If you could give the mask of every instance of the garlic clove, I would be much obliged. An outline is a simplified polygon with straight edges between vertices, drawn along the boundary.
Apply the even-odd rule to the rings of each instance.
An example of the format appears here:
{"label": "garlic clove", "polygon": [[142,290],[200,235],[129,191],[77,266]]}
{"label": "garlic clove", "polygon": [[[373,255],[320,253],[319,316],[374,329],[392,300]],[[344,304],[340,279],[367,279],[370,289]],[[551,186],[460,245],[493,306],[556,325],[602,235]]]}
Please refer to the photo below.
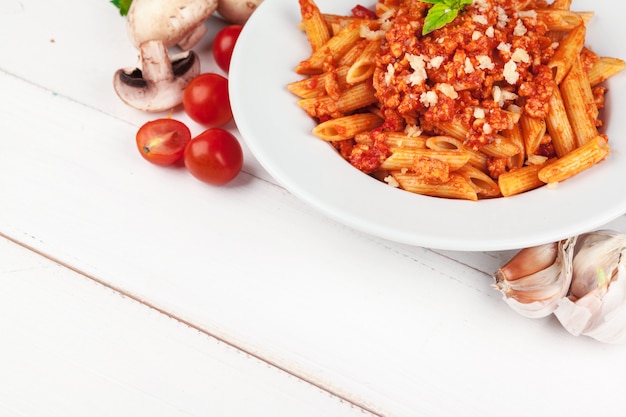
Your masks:
{"label": "garlic clove", "polygon": [[[522,315],[531,318],[544,317],[552,313],[557,307],[559,300],[566,296],[570,286],[572,277],[572,260],[576,239],[573,237],[556,243],[552,243],[522,250],[494,274],[495,282],[494,286],[503,294],[503,298],[512,309]],[[552,255],[556,248],[556,256]],[[529,275],[522,275],[531,271]]]}
{"label": "garlic clove", "polygon": [[626,256],[626,235],[619,234],[611,231],[599,231],[581,235],[574,254],[572,286],[569,296],[559,301],[558,306],[554,313],[565,329],[573,335],[585,335],[606,343],[626,343]]}
{"label": "garlic clove", "polygon": [[623,247],[626,247],[626,236],[609,231],[598,231],[581,235],[578,240],[575,250],[573,261],[573,271],[572,284],[570,290],[570,294],[577,298],[581,298],[586,294],[597,288],[598,278],[598,268],[602,268],[605,273],[609,271],[614,271],[619,261]]}

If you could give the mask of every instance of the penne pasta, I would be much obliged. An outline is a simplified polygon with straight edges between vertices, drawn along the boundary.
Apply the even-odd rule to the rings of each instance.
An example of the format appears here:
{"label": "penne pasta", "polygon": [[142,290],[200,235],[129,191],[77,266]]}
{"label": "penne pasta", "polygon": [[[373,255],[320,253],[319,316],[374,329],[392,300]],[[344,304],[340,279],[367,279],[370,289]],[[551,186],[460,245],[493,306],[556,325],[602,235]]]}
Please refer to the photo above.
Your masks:
{"label": "penne pasta", "polygon": [[548,164],[539,171],[538,175],[539,179],[545,183],[555,183],[563,181],[574,176],[600,162],[610,153],[610,149],[606,140],[603,136],[599,135],[589,141],[584,145],[579,147],[565,156],[553,162]]}
{"label": "penne pasta", "polygon": [[302,18],[302,24],[305,31],[313,52],[315,52],[328,42],[331,36],[329,28],[324,18],[315,2],[311,0],[299,0],[300,7]]}
{"label": "penne pasta", "polygon": [[322,118],[338,114],[343,115],[376,102],[375,91],[370,83],[364,82],[351,87],[343,91],[336,100],[329,96],[316,97],[308,99],[302,99],[297,104],[306,111],[311,117]]}
{"label": "penne pasta", "polygon": [[526,192],[539,187],[545,184],[538,176],[539,172],[543,167],[543,165],[530,165],[512,170],[499,176],[498,181],[500,190],[503,196],[507,197]]}
{"label": "penne pasta", "polygon": [[587,74],[591,87],[595,86],[605,81],[623,70],[626,66],[626,61],[617,58],[607,57],[599,57],[599,58],[590,69]]}
{"label": "penne pasta", "polygon": [[377,40],[373,41],[366,41],[366,44],[362,51],[350,67],[346,76],[346,80],[348,84],[355,84],[370,79],[375,69],[375,58],[380,48],[381,41]]}
{"label": "penne pasta", "polygon": [[555,79],[556,84],[560,84],[565,76],[568,74],[573,64],[577,59],[583,49],[586,33],[586,28],[584,24],[580,24],[565,36],[559,43],[554,55],[548,64],[549,67],[555,70],[554,81]]}
{"label": "penne pasta", "polygon": [[304,78],[287,84],[287,89],[298,98],[297,104],[318,123],[311,133],[332,145],[347,162],[376,179],[410,192],[439,197],[475,200],[511,196],[566,179],[600,162],[609,155],[608,140],[598,132],[606,87],[598,85],[626,68],[626,62],[618,58],[600,57],[586,46],[587,25],[594,13],[572,11],[572,0],[518,0],[504,5],[491,1],[472,1],[443,29],[424,35],[418,33],[433,2],[415,2],[411,0],[378,0],[372,11],[360,9],[353,17],[322,13],[312,0],[299,0],[302,17],[301,26],[311,45],[311,53],[294,68]]}
{"label": "penne pasta", "polygon": [[540,119],[524,114],[520,120],[521,130],[523,135],[525,150],[528,155],[535,155],[537,152],[546,132],[546,122],[544,119]]}
{"label": "penne pasta", "polygon": [[471,185],[462,175],[456,174],[451,174],[449,181],[443,184],[433,184],[425,182],[416,175],[394,171],[392,175],[402,189],[415,193],[431,196],[445,198],[470,200],[474,201],[478,200],[478,195]]}
{"label": "penne pasta", "polygon": [[555,9],[540,9],[536,11],[539,20],[546,24],[546,25],[550,31],[570,31],[582,24],[584,24],[590,20],[593,15],[593,12],[574,12],[569,10]]}
{"label": "penne pasta", "polygon": [[377,128],[384,122],[376,115],[369,113],[362,113],[329,120],[318,125],[314,128],[312,133],[316,136],[326,141],[339,141],[353,138],[359,133]]}
{"label": "penne pasta", "polygon": [[350,67],[344,66],[318,75],[314,75],[308,78],[292,82],[287,85],[288,90],[300,98],[310,98],[319,97],[328,94],[327,86],[335,82],[336,82],[338,89],[345,90],[348,86],[346,78],[349,68]]}
{"label": "penne pasta", "polygon": [[501,196],[501,192],[497,182],[484,172],[470,165],[466,165],[458,170],[458,174],[464,177],[474,190],[479,198],[492,198]]}
{"label": "penne pasta", "polygon": [[568,118],[564,103],[559,89],[555,89],[550,101],[550,109],[546,118],[547,130],[551,136],[552,140],[557,156],[561,157],[569,153],[577,147],[576,139]]}
{"label": "penne pasta", "polygon": [[318,74],[323,72],[324,65],[328,60],[339,59],[353,47],[360,38],[360,32],[361,20],[355,20],[342,27],[336,35],[331,38],[323,45],[313,52],[310,58],[300,63],[296,68],[296,72],[300,74]]}
{"label": "penne pasta", "polygon": [[567,115],[573,130],[578,146],[582,146],[590,140],[598,135],[596,123],[597,108],[592,96],[591,99],[585,91],[589,86],[586,76],[582,69],[580,59],[577,59],[569,73],[564,79],[560,86],[560,90]]}
{"label": "penne pasta", "polygon": [[425,159],[427,158],[440,161],[446,164],[449,171],[455,171],[466,165],[469,159],[469,154],[462,151],[450,150],[444,150],[440,151],[427,149],[410,149],[396,148],[391,150],[392,154],[382,163],[381,168],[391,170],[397,170],[405,168],[412,168],[416,160]]}

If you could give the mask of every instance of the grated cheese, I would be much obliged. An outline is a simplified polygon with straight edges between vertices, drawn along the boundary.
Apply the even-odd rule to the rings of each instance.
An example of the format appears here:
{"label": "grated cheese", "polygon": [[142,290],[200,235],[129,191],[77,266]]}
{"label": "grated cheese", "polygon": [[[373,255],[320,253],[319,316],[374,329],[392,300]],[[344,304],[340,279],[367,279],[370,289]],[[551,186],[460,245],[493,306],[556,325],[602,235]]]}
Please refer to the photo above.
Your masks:
{"label": "grated cheese", "polygon": [[406,57],[409,63],[411,68],[413,69],[413,73],[408,76],[407,82],[412,85],[420,84],[426,81],[427,77],[426,67],[426,63],[423,55],[405,54]]}
{"label": "grated cheese", "polygon": [[479,64],[478,67],[480,69],[487,70],[491,70],[496,67],[495,66],[495,65],[489,56],[485,55],[480,55],[475,58],[477,59]]}
{"label": "grated cheese", "polygon": [[503,52],[510,53],[512,45],[508,43],[500,42],[500,43],[497,47],[498,50]]}
{"label": "grated cheese", "polygon": [[526,11],[518,11],[518,17],[522,18],[526,18],[535,19],[539,16],[535,10],[528,10]]}
{"label": "grated cheese", "polygon": [[507,62],[504,66],[503,76],[508,83],[512,85],[515,85],[519,79],[520,75],[517,71],[517,64],[513,61],[512,60]]}
{"label": "grated cheese", "polygon": [[521,48],[516,48],[516,49],[513,54],[512,53],[511,59],[516,62],[530,63],[530,57],[527,51]]}
{"label": "grated cheese", "polygon": [[428,107],[436,105],[438,101],[438,97],[435,91],[429,91],[427,92],[423,92],[420,97],[420,101],[424,106],[428,108]]}
{"label": "grated cheese", "polygon": [[392,63],[388,64],[386,73],[385,74],[385,81],[387,85],[390,85],[395,73],[395,69]]}
{"label": "grated cheese", "polygon": [[428,64],[428,67],[431,68],[437,69],[440,68],[440,67],[443,62],[445,58],[442,56],[438,56],[431,59]]}
{"label": "grated cheese", "polygon": [[488,25],[488,21],[486,17],[483,15],[474,15],[472,18],[473,21],[480,24],[484,25]]}
{"label": "grated cheese", "polygon": [[391,175],[388,175],[383,179],[385,183],[386,183],[392,187],[397,188],[401,187],[400,186],[400,185],[396,179]]}
{"label": "grated cheese", "polygon": [[458,94],[452,85],[446,83],[442,83],[437,85],[437,90],[441,91],[443,94],[452,99],[456,99],[458,98]]}
{"label": "grated cheese", "polygon": [[484,119],[486,116],[485,109],[478,107],[477,106],[474,110],[474,111],[473,115],[475,119]]}
{"label": "grated cheese", "polygon": [[369,40],[374,41],[383,39],[385,35],[385,30],[378,30],[374,31],[370,29],[367,25],[364,24],[360,26],[360,37]]}
{"label": "grated cheese", "polygon": [[469,57],[466,57],[465,60],[464,67],[464,71],[466,74],[470,74],[474,72],[475,70],[475,69]]}
{"label": "grated cheese", "polygon": [[473,0],[473,1],[472,5],[478,9],[479,11],[484,13],[485,12],[488,10],[489,10],[490,5],[489,4],[486,0]]}
{"label": "grated cheese", "polygon": [[511,20],[510,19],[506,12],[501,6],[497,6],[496,10],[498,15],[498,18],[497,27],[501,28],[505,28],[509,22]]}
{"label": "grated cheese", "polygon": [[419,137],[422,133],[422,131],[418,126],[414,125],[408,125],[408,123],[404,130],[404,133],[409,137]]}
{"label": "grated cheese", "polygon": [[527,33],[527,29],[524,25],[522,21],[523,20],[518,19],[515,27],[513,33],[516,36],[523,36]]}

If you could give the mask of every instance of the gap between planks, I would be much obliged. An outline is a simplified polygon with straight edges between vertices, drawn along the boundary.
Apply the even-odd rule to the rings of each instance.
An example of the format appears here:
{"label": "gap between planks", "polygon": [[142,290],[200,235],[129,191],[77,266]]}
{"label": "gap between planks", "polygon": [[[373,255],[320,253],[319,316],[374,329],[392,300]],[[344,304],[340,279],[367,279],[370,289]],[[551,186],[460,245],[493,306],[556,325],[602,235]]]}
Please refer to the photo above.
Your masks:
{"label": "gap between planks", "polygon": [[59,260],[4,233],[0,232],[0,237],[42,257],[85,278],[122,296],[138,303],[182,324],[223,344],[245,355],[261,362],[273,368],[307,384],[338,399],[338,400],[358,409],[373,416],[383,417],[380,414],[367,407],[352,400],[344,395],[339,394],[314,381],[308,379],[289,369],[252,352],[237,344],[213,334],[189,321],[179,317],[167,311],[115,286],[111,285],[99,278],[84,272],[73,266]]}

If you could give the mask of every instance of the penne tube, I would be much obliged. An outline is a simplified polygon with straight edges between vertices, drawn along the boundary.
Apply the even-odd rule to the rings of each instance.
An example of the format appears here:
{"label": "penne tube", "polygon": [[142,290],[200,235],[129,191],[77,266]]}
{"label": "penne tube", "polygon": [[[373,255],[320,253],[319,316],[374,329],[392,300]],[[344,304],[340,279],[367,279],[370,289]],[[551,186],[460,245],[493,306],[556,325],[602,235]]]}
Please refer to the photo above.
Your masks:
{"label": "penne tube", "polygon": [[528,155],[535,155],[543,139],[546,132],[546,120],[536,118],[523,114],[520,120],[521,129],[523,134],[525,150]]}
{"label": "penne tube", "polygon": [[342,92],[336,100],[329,96],[317,97],[298,101],[298,105],[306,111],[311,117],[322,118],[338,114],[346,114],[362,108],[376,102],[375,91],[370,83],[360,83]]}
{"label": "penne tube", "polygon": [[329,120],[318,125],[313,129],[312,133],[316,136],[326,141],[336,141],[350,139],[355,137],[359,133],[372,130],[382,125],[383,120],[376,115],[371,113],[362,113]]}
{"label": "penne tube", "polygon": [[480,147],[480,151],[484,153],[488,156],[500,158],[506,158],[514,156],[520,153],[521,149],[505,137],[500,135],[496,135],[496,139],[494,143],[488,144]]}
{"label": "penne tube", "polygon": [[570,10],[571,6],[572,0],[554,0],[550,6],[553,9],[566,10]]}
{"label": "penne tube", "polygon": [[433,136],[426,140],[426,146],[430,149],[443,151],[444,150],[456,150],[463,151],[470,155],[468,163],[477,168],[485,172],[487,169],[487,156],[480,152],[469,149],[466,149],[461,140],[448,136]]}
{"label": "penne tube", "polygon": [[595,86],[607,80],[607,79],[620,72],[626,67],[626,61],[617,58],[607,57],[600,57],[594,64],[588,72],[587,75],[591,86]]}
{"label": "penne tube", "polygon": [[603,136],[598,135],[585,144],[579,147],[567,155],[548,164],[539,171],[538,175],[539,179],[545,183],[555,183],[563,181],[591,167],[606,158],[610,154],[610,149],[607,141]]}
{"label": "penne tube", "polygon": [[478,197],[474,189],[464,177],[458,174],[451,174],[449,181],[443,184],[431,184],[423,181],[417,176],[413,174],[399,172],[395,170],[392,174],[393,178],[397,181],[401,188],[407,191],[419,194],[443,198],[462,199],[477,201]]}
{"label": "penne tube", "polygon": [[346,66],[351,67],[356,61],[363,52],[369,43],[366,39],[360,39],[337,61],[337,65],[342,66]]}
{"label": "penne tube", "polygon": [[[426,149],[426,138],[422,136],[409,136],[401,132],[381,132],[377,134],[383,138],[385,145],[390,148],[417,149]],[[355,143],[372,144],[372,138],[368,131],[368,133],[359,134],[355,138]]]}
{"label": "penne tube", "polygon": [[570,31],[582,24],[590,20],[593,15],[593,12],[573,12],[568,10],[552,9],[537,9],[536,11],[538,19],[544,23],[545,23],[549,31]]}
{"label": "penne tube", "polygon": [[577,59],[569,73],[564,79],[560,86],[560,90],[567,115],[573,130],[578,146],[583,145],[593,138],[598,135],[596,123],[597,106],[591,97],[591,103],[585,91],[589,86],[586,76],[582,69],[580,59]]}
{"label": "penne tube", "polygon": [[503,196],[506,197],[522,193],[539,187],[545,185],[545,183],[539,179],[538,173],[542,169],[544,165],[530,165],[509,171],[500,175],[498,179],[499,188]]}
{"label": "penne tube", "polygon": [[507,168],[514,168],[520,168],[524,165],[526,157],[524,138],[521,128],[519,124],[514,124],[512,128],[508,130],[503,132],[503,135],[512,143],[520,149],[519,153],[508,158]]}
{"label": "penne tube", "polygon": [[465,178],[470,185],[472,186],[479,198],[492,198],[501,196],[500,188],[496,182],[488,175],[482,171],[468,164],[458,170],[457,173]]}
{"label": "penne tube", "polygon": [[361,21],[357,20],[349,23],[340,29],[340,31],[321,47],[314,52],[307,60],[303,61],[296,67],[295,71],[299,74],[309,75],[322,73],[324,65],[329,61],[335,61],[339,59],[353,47],[360,38],[360,31]]}
{"label": "penne tube", "polygon": [[459,169],[467,163],[469,159],[469,155],[462,151],[451,151],[453,150],[438,151],[427,149],[410,149],[396,148],[391,150],[392,154],[382,163],[381,168],[391,170],[398,170],[404,168],[413,168],[415,161],[422,159],[434,159],[445,163],[448,167],[449,171],[455,171]]}
{"label": "penne tube", "polygon": [[346,78],[347,84],[354,84],[362,82],[370,78],[374,72],[375,68],[375,58],[380,48],[381,41],[378,40],[374,41],[366,41],[366,46],[349,69]]}
{"label": "penne tube", "polygon": [[348,86],[346,81],[346,77],[349,67],[343,66],[331,71],[326,72],[322,74],[316,75],[287,84],[287,89],[300,98],[311,98],[323,96],[328,93],[326,86],[332,82],[331,77],[334,78],[339,89],[346,89]]}
{"label": "penne tube", "polygon": [[547,130],[551,137],[556,154],[560,157],[564,156],[574,150],[577,146],[576,139],[568,118],[564,103],[559,89],[555,89],[549,103],[550,109],[546,119]]}
{"label": "penne tube", "polygon": [[341,28],[352,22],[359,21],[360,19],[355,17],[349,16],[342,16],[334,14],[323,13],[323,17],[327,24],[331,29],[331,35],[334,36],[338,34]]}
{"label": "penne tube", "polygon": [[302,24],[310,44],[313,52],[315,52],[328,42],[331,36],[329,28],[323,16],[318,7],[313,0],[299,0],[302,19]]}
{"label": "penne tube", "polygon": [[586,33],[586,29],[584,24],[580,24],[566,35],[560,42],[553,56],[547,65],[555,71],[554,79],[557,85],[561,83],[563,79],[569,72],[572,65],[580,54],[584,45]]}

